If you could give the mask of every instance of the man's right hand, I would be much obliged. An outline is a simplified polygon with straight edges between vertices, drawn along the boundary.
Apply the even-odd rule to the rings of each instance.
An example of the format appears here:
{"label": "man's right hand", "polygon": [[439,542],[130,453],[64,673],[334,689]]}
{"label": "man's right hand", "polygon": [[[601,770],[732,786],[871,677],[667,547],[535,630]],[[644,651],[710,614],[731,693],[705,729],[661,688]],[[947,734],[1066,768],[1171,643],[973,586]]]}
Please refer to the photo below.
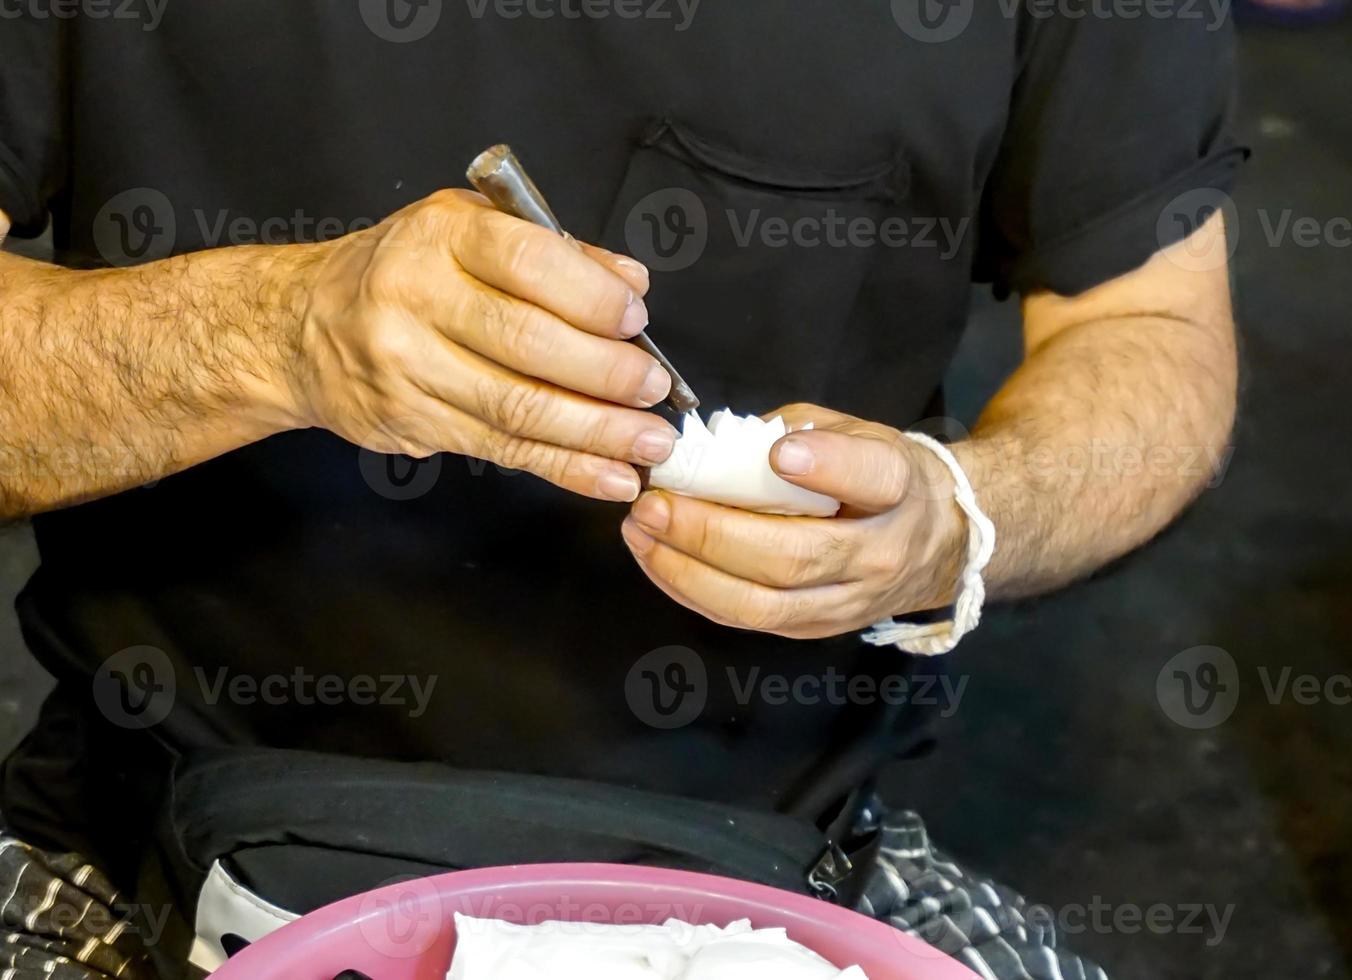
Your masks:
{"label": "man's right hand", "polygon": [[580,247],[541,228],[500,213],[477,193],[442,191],[399,212],[377,226],[313,248],[314,261],[305,264],[304,312],[290,383],[299,424],[321,426],[371,450],[423,457],[443,450],[483,458],[504,467],[529,471],[570,491],[607,500],[633,501],[641,486],[633,464],[650,465],[668,458],[676,431],[661,417],[642,410],[665,399],[671,379],[652,357],[625,340],[646,327],[647,271],[638,263],[589,246]]}

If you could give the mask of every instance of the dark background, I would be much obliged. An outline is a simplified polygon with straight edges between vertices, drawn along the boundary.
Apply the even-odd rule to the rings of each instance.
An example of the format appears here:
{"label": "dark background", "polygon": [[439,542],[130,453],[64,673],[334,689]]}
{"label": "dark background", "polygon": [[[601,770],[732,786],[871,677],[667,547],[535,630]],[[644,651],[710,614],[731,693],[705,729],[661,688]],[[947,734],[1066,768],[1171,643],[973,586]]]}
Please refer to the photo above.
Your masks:
{"label": "dark background", "polygon": [[[1352,705],[1269,703],[1257,672],[1288,667],[1323,681],[1352,674],[1352,512],[1345,500],[1352,477],[1349,323],[1352,248],[1268,241],[1284,212],[1325,222],[1352,215],[1352,22],[1310,31],[1244,30],[1242,136],[1256,151],[1239,193],[1238,307],[1245,375],[1236,452],[1223,477],[1182,522],[1146,551],[1055,597],[993,610],[952,662],[968,684],[937,755],[898,767],[887,779],[890,798],[924,813],[941,845],[1028,894],[1074,924],[1092,904],[1106,905],[1103,929],[1089,921],[1069,942],[1103,962],[1115,978],[1352,978]],[[27,727],[49,682],[23,651],[9,600],[37,562],[29,532],[19,527],[0,533],[0,752],[6,752]],[[1157,700],[1156,679],[1174,654],[1201,645],[1222,647],[1239,665],[1239,703],[1229,720],[1209,730],[1188,730],[1170,719]],[[1016,309],[983,300],[949,386],[955,415],[970,422],[1019,355]],[[1196,904],[1231,913],[1225,936],[1113,926],[1115,913],[1166,905],[1178,925]]]}

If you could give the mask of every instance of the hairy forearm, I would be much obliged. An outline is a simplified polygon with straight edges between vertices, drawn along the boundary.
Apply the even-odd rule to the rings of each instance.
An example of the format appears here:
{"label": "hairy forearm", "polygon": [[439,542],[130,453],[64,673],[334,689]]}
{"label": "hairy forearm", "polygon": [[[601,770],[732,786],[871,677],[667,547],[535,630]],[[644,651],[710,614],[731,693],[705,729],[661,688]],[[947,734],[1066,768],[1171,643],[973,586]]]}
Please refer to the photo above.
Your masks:
{"label": "hairy forearm", "polygon": [[305,250],[253,247],[197,253],[130,269],[73,271],[0,253],[0,517],[15,518],[93,498],[152,481],[284,429],[290,425],[285,367],[294,347],[301,297],[292,294],[297,271],[286,266],[305,262]]}
{"label": "hairy forearm", "polygon": [[1233,336],[1226,310],[1216,312],[1226,323],[1202,323],[1170,316],[1115,317],[1066,328],[1033,352],[982,413],[970,439],[954,447],[976,488],[979,501],[997,526],[998,546],[986,578],[994,596],[1019,597],[1061,586],[1140,546],[1170,523],[1228,463],[1230,434],[1235,410],[1236,364]]}

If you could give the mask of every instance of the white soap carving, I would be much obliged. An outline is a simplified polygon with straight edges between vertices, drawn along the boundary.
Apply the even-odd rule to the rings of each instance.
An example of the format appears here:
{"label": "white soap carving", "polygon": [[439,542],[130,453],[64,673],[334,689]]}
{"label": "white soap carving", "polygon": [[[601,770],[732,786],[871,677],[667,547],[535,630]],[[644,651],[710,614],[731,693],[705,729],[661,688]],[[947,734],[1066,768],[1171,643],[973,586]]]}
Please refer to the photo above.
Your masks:
{"label": "white soap carving", "polygon": [[714,413],[706,427],[697,413],[690,413],[684,418],[682,434],[670,459],[651,469],[650,486],[738,508],[770,514],[834,517],[840,505],[835,499],[791,484],[777,475],[770,465],[769,451],[789,431],[781,415],[767,421],[755,416],[740,416],[726,409]]}

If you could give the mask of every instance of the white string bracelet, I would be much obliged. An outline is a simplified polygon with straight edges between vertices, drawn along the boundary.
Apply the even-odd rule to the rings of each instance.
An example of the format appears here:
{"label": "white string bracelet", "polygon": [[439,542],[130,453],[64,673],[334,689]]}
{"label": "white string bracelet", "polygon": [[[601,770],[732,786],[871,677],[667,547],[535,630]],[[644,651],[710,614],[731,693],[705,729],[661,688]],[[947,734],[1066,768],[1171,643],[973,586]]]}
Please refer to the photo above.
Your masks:
{"label": "white string bracelet", "polygon": [[878,623],[862,637],[868,643],[880,646],[893,645],[908,653],[933,656],[950,652],[964,636],[979,624],[985,597],[985,585],[982,575],[993,555],[996,535],[994,524],[980,508],[970,481],[955,456],[947,447],[930,437],[919,433],[905,432],[904,436],[933,452],[948,468],[955,482],[955,501],[967,518],[968,534],[965,564],[959,576],[953,619],[926,624],[900,623],[893,619]]}

